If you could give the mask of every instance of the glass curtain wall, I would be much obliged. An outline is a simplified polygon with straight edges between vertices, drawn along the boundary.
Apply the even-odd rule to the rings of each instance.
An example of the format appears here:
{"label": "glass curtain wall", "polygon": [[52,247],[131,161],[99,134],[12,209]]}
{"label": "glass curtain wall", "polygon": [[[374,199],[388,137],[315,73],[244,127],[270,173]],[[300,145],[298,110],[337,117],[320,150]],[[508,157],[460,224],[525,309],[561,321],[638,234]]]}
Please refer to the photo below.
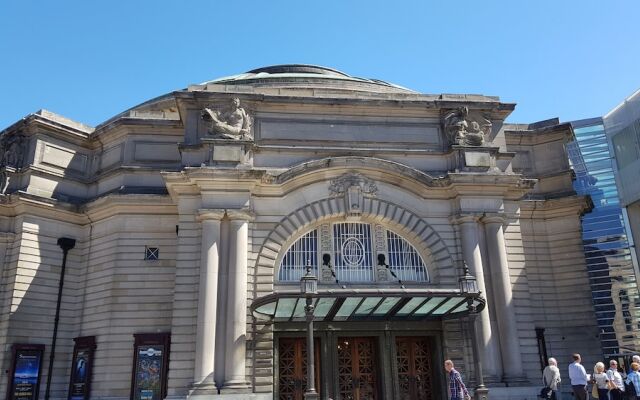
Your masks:
{"label": "glass curtain wall", "polygon": [[628,238],[613,172],[613,161],[607,143],[602,118],[573,122],[575,138],[567,147],[571,163],[576,175],[574,187],[578,195],[589,195],[593,202],[593,210],[582,217],[582,233],[584,250],[592,293],[592,298],[600,330],[600,338],[605,358],[617,354],[640,353],[640,300]]}

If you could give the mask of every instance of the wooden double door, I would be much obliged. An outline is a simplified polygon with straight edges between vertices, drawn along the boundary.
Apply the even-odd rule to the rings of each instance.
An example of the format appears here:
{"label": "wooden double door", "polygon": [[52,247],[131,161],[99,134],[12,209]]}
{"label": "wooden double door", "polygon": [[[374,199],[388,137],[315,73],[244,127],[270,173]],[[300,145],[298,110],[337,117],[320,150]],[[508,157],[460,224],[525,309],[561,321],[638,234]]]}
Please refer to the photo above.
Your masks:
{"label": "wooden double door", "polygon": [[[378,337],[338,337],[334,354],[336,370],[324,371],[322,375],[329,381],[336,392],[334,398],[342,400],[381,400],[383,381],[380,355],[378,353]],[[437,396],[433,395],[433,373],[431,347],[429,339],[424,337],[395,337],[395,354],[389,355],[394,358],[397,374],[394,380],[388,379],[386,384],[393,384],[398,398],[404,400],[434,400]],[[278,342],[279,363],[278,388],[278,400],[303,400],[307,384],[306,338],[280,338]],[[320,393],[321,358],[319,340],[315,340],[315,388]],[[390,343],[384,343],[384,348],[391,348]]]}
{"label": "wooden double door", "polygon": [[375,338],[369,337],[340,337],[337,344],[338,380],[338,385],[339,399],[350,400],[376,400],[379,398],[378,393],[379,386],[378,377],[378,369],[379,365],[376,355],[376,342]]}
{"label": "wooden double door", "polygon": [[[307,388],[308,377],[307,362],[307,347],[306,338],[280,338],[278,347],[279,357],[279,400],[303,400],[305,392]],[[315,360],[315,385],[316,391],[320,392],[320,349],[319,342],[316,338],[314,346]]]}
{"label": "wooden double door", "polygon": [[433,374],[431,348],[428,338],[422,337],[396,337],[396,357],[398,389],[400,399],[413,400],[430,400],[434,399],[433,392]]}

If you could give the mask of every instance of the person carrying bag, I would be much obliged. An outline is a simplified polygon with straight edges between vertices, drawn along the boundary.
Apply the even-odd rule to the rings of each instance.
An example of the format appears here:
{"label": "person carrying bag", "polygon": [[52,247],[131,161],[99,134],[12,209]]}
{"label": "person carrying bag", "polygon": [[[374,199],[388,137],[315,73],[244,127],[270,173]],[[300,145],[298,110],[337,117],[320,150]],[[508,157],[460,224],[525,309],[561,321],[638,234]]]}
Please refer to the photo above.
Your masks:
{"label": "person carrying bag", "polygon": [[557,400],[557,391],[559,390],[558,386],[561,381],[560,372],[557,366],[557,361],[553,358],[548,358],[548,366],[544,368],[543,375],[543,382],[544,388],[540,392],[539,397],[546,399]]}

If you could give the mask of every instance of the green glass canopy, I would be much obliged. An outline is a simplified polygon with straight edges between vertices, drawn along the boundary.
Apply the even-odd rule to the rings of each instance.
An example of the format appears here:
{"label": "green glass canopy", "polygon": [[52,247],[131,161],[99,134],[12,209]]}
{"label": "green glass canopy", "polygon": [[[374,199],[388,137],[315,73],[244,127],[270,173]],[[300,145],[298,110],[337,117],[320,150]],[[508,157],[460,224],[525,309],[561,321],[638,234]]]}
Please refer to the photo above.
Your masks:
{"label": "green glass canopy", "polygon": [[[320,290],[313,296],[314,314],[314,321],[355,321],[390,320],[418,320],[459,318],[467,315],[471,312],[480,312],[485,306],[485,302],[480,293],[464,293],[457,289],[385,289],[338,289]],[[305,322],[305,295],[297,291],[288,290],[275,292],[257,299],[251,305],[252,312],[257,319],[275,322]]]}

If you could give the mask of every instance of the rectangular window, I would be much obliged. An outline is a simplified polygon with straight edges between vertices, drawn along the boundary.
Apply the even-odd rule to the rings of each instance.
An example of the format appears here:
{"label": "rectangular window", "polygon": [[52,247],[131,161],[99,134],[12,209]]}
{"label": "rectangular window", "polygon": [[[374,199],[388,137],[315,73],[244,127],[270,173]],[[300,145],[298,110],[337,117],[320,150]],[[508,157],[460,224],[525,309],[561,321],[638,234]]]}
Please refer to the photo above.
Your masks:
{"label": "rectangular window", "polygon": [[337,278],[342,281],[359,282],[373,281],[373,262],[370,225],[361,223],[337,223],[333,224],[334,240],[335,267]]}
{"label": "rectangular window", "polygon": [[548,357],[546,347],[546,342],[544,334],[545,328],[535,328],[536,334],[536,339],[537,343],[540,366],[541,370],[543,370],[547,364]]}
{"label": "rectangular window", "polygon": [[145,249],[145,260],[158,260],[159,258],[159,248],[157,247],[152,247],[146,246]]}
{"label": "rectangular window", "polygon": [[635,132],[634,131],[633,126],[628,126],[612,138],[612,142],[614,149],[616,161],[619,170],[621,170],[635,161],[639,158],[638,149],[636,142]]}

